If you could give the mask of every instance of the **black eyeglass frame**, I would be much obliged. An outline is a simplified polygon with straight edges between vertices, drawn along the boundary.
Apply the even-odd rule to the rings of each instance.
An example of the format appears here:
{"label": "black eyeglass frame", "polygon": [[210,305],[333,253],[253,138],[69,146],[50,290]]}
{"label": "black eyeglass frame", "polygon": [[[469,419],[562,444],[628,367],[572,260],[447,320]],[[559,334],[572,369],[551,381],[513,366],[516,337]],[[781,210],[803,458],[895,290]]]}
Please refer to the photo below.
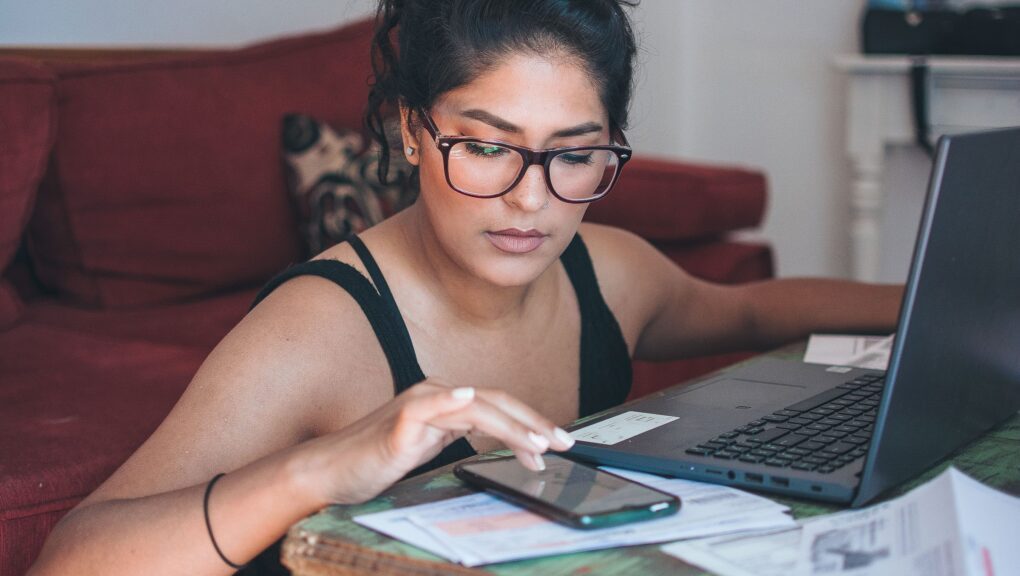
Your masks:
{"label": "black eyeglass frame", "polygon": [[[445,136],[441,134],[431,116],[422,109],[418,109],[418,114],[423,121],[423,125],[432,138],[443,157],[445,178],[450,187],[459,193],[476,198],[494,198],[507,194],[520,183],[529,168],[533,165],[542,165],[547,186],[554,196],[564,202],[574,204],[590,203],[605,197],[615,187],[624,166],[632,155],[632,150],[621,130],[616,132],[621,145],[598,145],[552,148],[548,149],[533,149],[497,140],[487,140],[469,136]],[[501,192],[483,195],[462,190],[452,182],[449,172],[449,154],[455,145],[469,142],[498,146],[515,151],[522,156],[523,163],[516,178]],[[552,183],[550,164],[559,155],[582,150],[609,150],[617,155],[618,165],[612,180],[603,193],[589,198],[579,199],[566,198],[558,193]]]}

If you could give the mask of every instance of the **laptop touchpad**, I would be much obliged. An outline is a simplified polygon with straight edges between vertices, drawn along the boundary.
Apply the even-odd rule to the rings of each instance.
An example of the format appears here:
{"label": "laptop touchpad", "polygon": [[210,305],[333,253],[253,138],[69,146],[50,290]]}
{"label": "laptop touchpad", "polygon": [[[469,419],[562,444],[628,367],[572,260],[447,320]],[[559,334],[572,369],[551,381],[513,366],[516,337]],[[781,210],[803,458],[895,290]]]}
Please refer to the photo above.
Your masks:
{"label": "laptop touchpad", "polygon": [[768,406],[787,405],[804,397],[804,386],[731,378],[718,380],[699,387],[681,392],[670,400],[674,404],[727,409],[754,409]]}

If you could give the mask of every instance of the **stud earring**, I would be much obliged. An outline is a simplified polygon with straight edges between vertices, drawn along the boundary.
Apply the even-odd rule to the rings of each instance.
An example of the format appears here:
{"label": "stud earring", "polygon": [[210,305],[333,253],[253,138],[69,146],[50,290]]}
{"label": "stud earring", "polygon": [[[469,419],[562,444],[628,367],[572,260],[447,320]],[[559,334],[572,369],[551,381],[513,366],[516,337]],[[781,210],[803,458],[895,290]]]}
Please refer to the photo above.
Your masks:
{"label": "stud earring", "polygon": [[408,146],[407,146],[405,150],[405,151],[408,156],[413,156],[413,155],[415,151],[414,147]]}

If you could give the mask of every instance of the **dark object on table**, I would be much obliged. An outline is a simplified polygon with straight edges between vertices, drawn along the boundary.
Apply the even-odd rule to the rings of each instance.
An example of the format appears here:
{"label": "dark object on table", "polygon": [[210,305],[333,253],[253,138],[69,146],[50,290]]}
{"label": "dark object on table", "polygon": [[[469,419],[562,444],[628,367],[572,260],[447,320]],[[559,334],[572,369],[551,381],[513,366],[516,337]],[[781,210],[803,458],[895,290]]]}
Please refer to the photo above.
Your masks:
{"label": "dark object on table", "polygon": [[915,8],[902,10],[868,7],[864,13],[861,29],[862,51],[867,54],[1020,56],[1020,6],[1003,7],[974,7],[961,11],[943,7],[928,9]]}
{"label": "dark object on table", "polygon": [[453,473],[460,479],[572,528],[597,529],[665,517],[676,513],[680,507],[680,499],[676,496],[590,466],[574,462],[556,454],[548,454],[544,457],[547,468],[538,473],[523,467],[515,457],[510,457],[457,464]]}

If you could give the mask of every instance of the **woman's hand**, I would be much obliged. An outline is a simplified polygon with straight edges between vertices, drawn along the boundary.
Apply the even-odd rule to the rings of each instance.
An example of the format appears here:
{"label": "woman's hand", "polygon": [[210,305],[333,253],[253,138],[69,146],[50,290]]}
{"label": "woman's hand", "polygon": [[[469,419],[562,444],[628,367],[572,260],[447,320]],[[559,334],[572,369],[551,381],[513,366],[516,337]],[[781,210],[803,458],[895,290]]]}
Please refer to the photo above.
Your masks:
{"label": "woman's hand", "polygon": [[414,469],[434,457],[448,444],[472,431],[494,437],[508,446],[524,466],[535,471],[545,468],[541,456],[547,449],[566,450],[574,443],[569,435],[550,421],[509,394],[498,390],[467,388],[452,388],[427,381],[412,387],[364,418],[343,429],[301,445],[298,453],[303,483],[321,497],[323,503],[358,503],[372,498]]}

